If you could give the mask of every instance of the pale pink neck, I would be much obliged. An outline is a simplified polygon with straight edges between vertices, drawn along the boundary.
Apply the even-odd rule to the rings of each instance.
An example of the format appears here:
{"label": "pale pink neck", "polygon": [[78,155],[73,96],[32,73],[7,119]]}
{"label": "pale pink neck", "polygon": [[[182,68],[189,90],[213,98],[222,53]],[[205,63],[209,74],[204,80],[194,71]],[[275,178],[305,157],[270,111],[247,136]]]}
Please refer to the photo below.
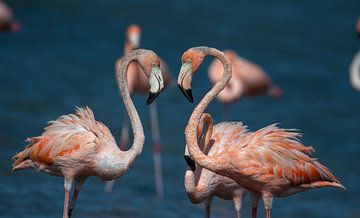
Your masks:
{"label": "pale pink neck", "polygon": [[138,62],[138,56],[145,51],[141,49],[131,52],[128,56],[124,56],[118,72],[116,72],[117,77],[117,81],[119,86],[126,110],[129,116],[131,124],[134,137],[133,143],[130,149],[125,152],[126,163],[129,168],[134,160],[139,156],[142,151],[145,138],[143,130],[142,124],[137,111],[130,96],[127,83],[127,71],[129,66],[131,62],[136,61]]}
{"label": "pale pink neck", "polygon": [[200,149],[197,140],[197,127],[200,121],[200,117],[207,107],[214,99],[218,95],[221,90],[223,90],[231,78],[231,65],[229,61],[225,55],[217,49],[205,47],[199,47],[195,49],[200,49],[206,56],[209,55],[213,56],[219,59],[222,63],[224,68],[224,72],[221,80],[216,83],[213,87],[203,98],[200,102],[195,108],[189,119],[188,124],[185,131],[186,138],[186,142],[191,156],[195,161],[197,163],[202,167],[210,170],[215,171],[218,167],[216,163],[213,163],[212,158],[207,156]]}
{"label": "pale pink neck", "polygon": [[124,52],[124,56],[129,54],[132,50],[134,48],[132,48],[130,43],[126,40],[125,39]]}

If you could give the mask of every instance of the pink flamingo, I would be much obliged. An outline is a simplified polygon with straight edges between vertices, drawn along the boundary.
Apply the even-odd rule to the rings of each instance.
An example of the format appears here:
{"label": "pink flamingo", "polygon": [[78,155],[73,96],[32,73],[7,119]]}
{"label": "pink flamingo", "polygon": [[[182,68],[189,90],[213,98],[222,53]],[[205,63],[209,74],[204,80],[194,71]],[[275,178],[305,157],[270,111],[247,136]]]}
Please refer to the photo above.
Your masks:
{"label": "pink flamingo", "polygon": [[[224,104],[225,108],[225,115],[227,111],[226,109],[228,104],[232,103],[238,100],[242,97],[253,97],[264,94],[267,94],[272,97],[277,98],[281,97],[282,93],[281,89],[273,84],[272,80],[267,76],[265,71],[259,66],[255,64],[244,58],[238,56],[236,52],[232,50],[225,50],[224,53],[230,61],[232,68],[232,77],[227,85],[219,94],[217,98],[220,102]],[[223,67],[220,61],[215,58],[210,65],[208,69],[208,76],[213,85],[217,83],[222,77]]]}
{"label": "pink flamingo", "polygon": [[351,63],[350,68],[350,81],[352,85],[356,90],[360,91],[360,51],[358,51],[354,57]]}
{"label": "pink flamingo", "polygon": [[[184,183],[186,192],[191,202],[196,203],[205,202],[205,213],[206,217],[210,217],[210,208],[213,196],[216,196],[226,200],[232,200],[234,204],[237,213],[237,217],[240,218],[241,212],[242,200],[246,193],[246,191],[231,179],[214,173],[206,169],[196,166],[195,162],[191,159],[188,153],[187,147],[185,147],[185,153],[184,157],[189,168],[186,170]],[[202,113],[197,131],[197,135],[199,143],[200,149],[208,155],[214,155],[221,151],[221,147],[222,145],[214,143],[214,139],[220,136],[224,133],[213,131],[213,124],[211,115],[207,113]],[[245,134],[246,130],[243,125],[239,125],[238,131],[239,135]],[[223,123],[222,127],[215,130],[225,131],[229,127],[227,123]],[[206,128],[203,134],[203,124],[205,121]]]}
{"label": "pink flamingo", "polygon": [[5,31],[17,32],[20,30],[21,26],[20,22],[17,21],[13,19],[13,14],[11,10],[6,3],[1,0],[0,1],[0,32]]}
{"label": "pink flamingo", "polygon": [[[197,127],[199,123],[201,115],[205,110],[209,103],[225,88],[231,77],[231,65],[229,60],[223,53],[216,49],[207,47],[195,47],[186,51],[182,57],[182,65],[178,79],[178,85],[185,96],[189,101],[193,101],[191,86],[192,77],[198,69],[206,55],[214,56],[220,60],[224,67],[224,72],[222,77],[204,97],[195,108],[188,122],[185,132],[187,146],[190,155],[198,165],[220,175],[228,177],[249,191],[253,209],[253,217],[256,217],[257,202],[262,196],[266,212],[266,217],[270,218],[270,211],[272,207],[273,197],[282,197],[287,196],[310,189],[331,186],[346,189],[328,169],[314,158],[308,156],[315,150],[310,147],[305,147],[299,140],[300,134],[286,129],[280,129],[275,125],[271,125],[254,132],[249,133],[246,137],[241,137],[238,130],[240,123],[234,122],[227,122],[229,128],[216,138],[214,138],[214,144],[221,144],[222,151],[212,155],[206,155],[200,149],[197,140]],[[213,131],[221,131],[222,124],[216,124]]]}
{"label": "pink flamingo", "polygon": [[[360,51],[358,51],[354,57],[350,66],[350,81],[352,85],[356,90],[360,91]],[[357,34],[360,39],[360,18],[358,18],[355,28]]]}
{"label": "pink flamingo", "polygon": [[[150,118],[152,137],[153,149],[153,153],[155,176],[155,182],[157,197],[161,200],[163,197],[163,187],[162,168],[161,164],[160,141],[160,136],[159,123],[157,113],[157,107],[155,103],[150,105]],[[127,78],[129,90],[130,94],[146,94],[149,87],[147,80],[143,73],[141,68],[139,67],[137,63],[133,63],[129,66]],[[138,49],[140,45],[141,33],[141,28],[137,25],[133,24],[128,26],[126,33],[126,38],[124,48],[124,54],[126,55],[134,49]],[[120,145],[120,149],[125,150],[128,143],[129,137],[129,127],[128,120],[125,113],[123,121],[121,133]],[[167,66],[165,62],[160,58],[160,65],[164,80],[164,84],[165,86],[169,85],[171,81],[171,77]],[[105,191],[109,193],[112,192],[115,180],[111,181],[108,181],[105,186]],[[121,57],[116,61],[115,68],[116,72],[118,71],[121,61]]]}
{"label": "pink flamingo", "polygon": [[[103,180],[111,180],[120,177],[128,171],[137,157],[139,156],[142,151],[145,138],[142,125],[138,114],[129,94],[126,79],[127,69],[130,63],[135,61],[139,63],[143,70],[149,78],[150,90],[149,97],[146,103],[150,104],[158,95],[163,87],[163,81],[159,65],[160,63],[156,54],[149,50],[138,49],[123,58],[117,77],[120,85],[121,94],[133,128],[134,140],[131,148],[127,151],[123,151],[119,149],[109,129],[103,124],[95,120],[93,112],[90,108],[77,108],[76,114],[63,115],[56,120],[50,122],[41,136],[27,139],[29,143],[24,150],[13,157],[14,162],[12,170],[16,170],[32,168],[57,176],[63,176],[65,192],[63,218],[67,218],[71,216],[79,192],[86,179],[90,176],[96,176]],[[75,187],[72,199],[69,207],[70,192],[74,182]]]}
{"label": "pink flamingo", "polygon": [[360,18],[358,18],[356,23],[355,30],[358,37],[360,38]]}

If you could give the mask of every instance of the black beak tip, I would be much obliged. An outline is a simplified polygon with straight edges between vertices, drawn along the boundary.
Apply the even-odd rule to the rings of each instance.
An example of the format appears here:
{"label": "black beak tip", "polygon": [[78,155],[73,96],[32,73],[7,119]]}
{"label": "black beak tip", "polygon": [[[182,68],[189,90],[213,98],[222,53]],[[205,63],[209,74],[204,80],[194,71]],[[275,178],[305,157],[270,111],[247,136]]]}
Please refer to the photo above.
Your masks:
{"label": "black beak tip", "polygon": [[360,32],[356,32],[357,38],[360,39]]}
{"label": "black beak tip", "polygon": [[160,92],[155,93],[149,92],[148,98],[146,102],[147,105],[150,105],[156,98],[160,93]]}
{"label": "black beak tip", "polygon": [[178,84],[178,86],[181,91],[186,98],[192,103],[194,102],[194,100],[191,89],[186,89],[188,90],[183,89],[181,85]]}
{"label": "black beak tip", "polygon": [[196,168],[195,161],[191,159],[188,155],[184,155],[184,158],[187,164],[192,171],[195,171]]}

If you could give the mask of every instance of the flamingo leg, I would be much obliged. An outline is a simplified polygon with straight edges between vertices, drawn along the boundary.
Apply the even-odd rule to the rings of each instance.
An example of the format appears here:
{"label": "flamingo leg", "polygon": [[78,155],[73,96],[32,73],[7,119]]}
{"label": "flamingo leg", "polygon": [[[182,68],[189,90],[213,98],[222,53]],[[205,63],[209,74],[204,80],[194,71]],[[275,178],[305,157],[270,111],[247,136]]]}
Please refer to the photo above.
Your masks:
{"label": "flamingo leg", "polygon": [[153,102],[150,106],[150,117],[152,134],[153,148],[154,169],[155,173],[155,182],[157,198],[162,199],[164,194],[163,192],[163,188],[162,167],[161,163],[160,142],[160,135],[158,118],[157,113],[157,107],[155,102]]}
{"label": "flamingo leg", "polygon": [[266,209],[266,218],[271,218],[271,216],[270,209]]}
{"label": "flamingo leg", "polygon": [[[121,150],[125,151],[126,150],[129,139],[129,119],[126,112],[124,112],[123,122],[121,132],[120,146],[120,150]],[[106,181],[105,186],[105,192],[107,193],[111,193],[112,191],[116,180],[114,179],[115,180]]]}
{"label": "flamingo leg", "polygon": [[269,193],[264,193],[262,197],[263,197],[263,200],[266,211],[266,218],[270,218],[271,216],[270,211],[272,207],[273,196]]}
{"label": "flamingo leg", "polygon": [[252,218],[256,218],[257,216],[257,210],[260,198],[260,195],[259,194],[254,192],[250,192],[251,207],[252,209]]}
{"label": "flamingo leg", "polygon": [[66,179],[65,177],[64,182],[64,187],[65,191],[64,204],[63,214],[63,218],[69,218],[68,214],[68,210],[70,194],[71,189],[73,181],[69,179]]}
{"label": "flamingo leg", "polygon": [[85,179],[78,179],[80,180],[76,180],[76,182],[73,196],[72,197],[71,203],[69,209],[68,214],[69,218],[70,218],[73,210],[75,206],[76,201],[81,188],[85,181]]}
{"label": "flamingo leg", "polygon": [[211,197],[210,197],[206,199],[205,202],[205,218],[210,218],[210,210],[212,199]]}
{"label": "flamingo leg", "polygon": [[237,213],[237,218],[241,218],[241,213],[242,201],[244,194],[244,192],[242,191],[235,191],[237,192],[233,198],[234,205]]}

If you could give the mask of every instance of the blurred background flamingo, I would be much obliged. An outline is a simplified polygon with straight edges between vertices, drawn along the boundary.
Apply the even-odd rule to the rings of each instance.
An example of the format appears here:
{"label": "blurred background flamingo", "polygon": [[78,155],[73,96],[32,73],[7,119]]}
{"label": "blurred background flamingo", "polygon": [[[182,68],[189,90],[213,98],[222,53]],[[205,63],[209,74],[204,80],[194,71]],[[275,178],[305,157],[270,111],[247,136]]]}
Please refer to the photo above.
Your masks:
{"label": "blurred background flamingo", "polygon": [[[12,170],[19,170],[23,169],[34,168],[39,171],[43,171],[52,175],[64,177],[64,184],[65,192],[63,218],[70,217],[80,190],[86,179],[90,176],[96,176],[103,180],[111,180],[119,177],[126,173],[132,165],[135,160],[142,152],[145,138],[141,121],[129,93],[126,80],[127,68],[130,63],[134,61],[138,62],[148,78],[150,86],[150,93],[148,103],[151,103],[160,93],[163,88],[163,80],[159,66],[160,62],[157,56],[154,52],[147,50],[137,50],[124,57],[117,75],[122,97],[133,128],[134,140],[131,148],[127,151],[121,151],[116,144],[115,140],[110,131],[104,124],[95,120],[94,114],[90,108],[77,108],[76,114],[63,115],[54,121],[50,121],[49,125],[41,136],[27,139],[29,143],[24,150],[13,157],[14,161]],[[74,183],[76,184],[71,202],[69,207],[70,192]]]}
{"label": "blurred background flamingo", "polygon": [[328,169],[314,158],[308,155],[315,151],[313,148],[304,146],[299,140],[300,134],[297,133],[290,129],[281,129],[274,125],[270,125],[259,130],[248,134],[246,137],[242,137],[242,123],[234,122],[227,122],[219,123],[214,126],[214,132],[220,132],[219,136],[213,139],[215,144],[221,144],[220,150],[217,154],[209,155],[204,154],[200,149],[197,138],[198,131],[197,131],[201,116],[207,107],[226,86],[231,77],[231,64],[225,54],[216,49],[207,47],[195,47],[185,51],[181,59],[182,65],[178,78],[178,84],[182,92],[189,101],[192,102],[192,96],[190,98],[192,77],[198,69],[207,55],[213,56],[219,59],[223,65],[224,70],[222,77],[204,97],[195,108],[190,117],[185,130],[186,144],[189,150],[190,155],[198,165],[215,173],[231,178],[241,186],[250,191],[250,196],[255,204],[253,217],[256,216],[257,203],[260,197],[262,197],[266,211],[266,217],[270,218],[270,211],[272,207],[273,197],[285,197],[303,191],[310,189],[330,186],[345,189],[344,187]]}
{"label": "blurred background flamingo", "polygon": [[0,32],[5,31],[17,32],[20,30],[21,26],[20,22],[15,20],[14,19],[13,14],[11,10],[7,4],[4,1],[0,0]]}
{"label": "blurred background flamingo", "polygon": [[[232,103],[238,100],[242,97],[253,97],[261,95],[268,95],[274,98],[280,98],[282,95],[282,91],[279,87],[275,86],[270,78],[266,73],[261,67],[238,55],[235,51],[231,50],[225,50],[224,53],[230,61],[232,68],[232,78],[224,89],[219,94],[217,98],[224,106],[224,114],[226,118],[227,112],[227,106]],[[208,69],[208,76],[213,85],[217,83],[221,79],[223,71],[223,67],[220,61],[215,58],[210,65]]]}
{"label": "blurred background flamingo", "polygon": [[[360,49],[355,55],[350,65],[350,80],[351,84],[356,90],[360,91]],[[355,29],[356,33],[360,40],[360,18],[358,18],[356,24]]]}
{"label": "blurred background flamingo", "polygon": [[[210,218],[210,208],[213,197],[216,196],[225,200],[232,200],[234,204],[237,216],[237,218],[241,217],[242,200],[246,193],[245,189],[241,187],[231,179],[214,173],[197,165],[191,157],[188,152],[187,146],[185,146],[185,152],[184,157],[188,167],[185,173],[184,186],[189,199],[193,203],[199,203],[204,202],[205,206],[205,217]],[[206,155],[213,155],[221,151],[220,145],[214,143],[214,138],[219,137],[219,133],[213,134],[213,121],[211,115],[207,113],[203,113],[200,119],[197,131],[197,135],[200,148]],[[243,126],[239,126],[238,133],[241,134],[245,134],[246,130]],[[206,126],[204,131],[203,129],[205,124]]]}
{"label": "blurred background flamingo", "polygon": [[[163,187],[162,168],[161,164],[160,141],[160,134],[158,114],[157,110],[157,106],[155,102],[149,107],[152,138],[153,150],[154,171],[156,192],[158,198],[161,199],[163,198]],[[147,83],[147,79],[138,64],[134,62],[130,64],[128,71],[127,78],[129,90],[130,94],[146,94],[149,88],[149,84]],[[141,31],[140,27],[136,24],[132,24],[127,27],[124,48],[124,55],[129,54],[132,50],[140,47]],[[126,150],[129,138],[129,124],[128,119],[126,113],[124,115],[122,128],[121,132],[120,147],[121,150]],[[165,87],[169,85],[171,81],[171,76],[167,64],[160,58],[160,66],[163,74],[164,82]],[[106,183],[105,187],[105,191],[109,193],[112,191],[115,181],[115,180]],[[122,59],[123,58],[119,58],[115,64],[115,71],[118,72]]]}

